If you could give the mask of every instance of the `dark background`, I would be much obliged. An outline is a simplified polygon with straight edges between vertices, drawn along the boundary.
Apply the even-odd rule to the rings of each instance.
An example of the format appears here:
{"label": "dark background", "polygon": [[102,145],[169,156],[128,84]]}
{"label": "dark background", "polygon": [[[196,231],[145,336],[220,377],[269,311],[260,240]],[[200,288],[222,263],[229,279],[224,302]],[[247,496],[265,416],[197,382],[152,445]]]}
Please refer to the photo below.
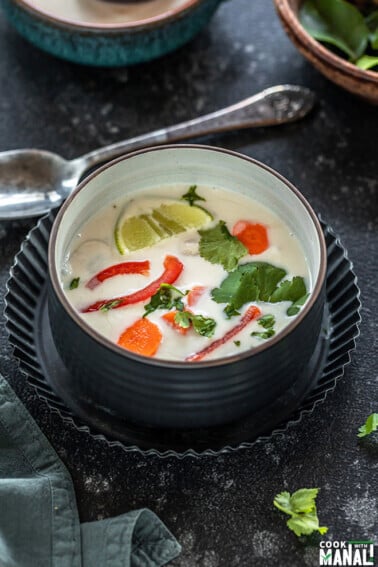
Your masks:
{"label": "dark background", "polygon": [[[85,521],[114,515],[145,506],[159,514],[183,545],[183,553],[172,565],[186,567],[284,566],[303,567],[318,565],[318,546],[304,545],[285,527],[285,519],[272,505],[273,497],[282,490],[293,491],[301,487],[319,487],[318,508],[321,524],[329,527],[328,539],[378,539],[378,436],[359,442],[355,434],[368,415],[378,409],[376,358],[376,261],[378,110],[326,81],[296,51],[283,32],[271,3],[265,0],[231,0],[222,5],[210,25],[191,44],[158,61],[126,69],[94,69],[63,62],[41,52],[16,35],[0,14],[0,151],[21,147],[46,148],[71,159],[96,147],[215,110],[277,83],[299,83],[314,89],[318,99],[317,109],[302,122],[276,128],[237,132],[202,141],[243,152],[270,165],[295,183],[341,238],[355,267],[363,299],[361,333],[352,362],[334,392],[310,415],[284,435],[251,449],[219,457],[186,460],[147,458],[106,445],[64,423],[35,394],[17,368],[8,345],[2,316],[0,342],[0,367],[70,470],[75,485],[81,519]],[[0,280],[2,297],[12,260],[33,222],[0,224]]]}

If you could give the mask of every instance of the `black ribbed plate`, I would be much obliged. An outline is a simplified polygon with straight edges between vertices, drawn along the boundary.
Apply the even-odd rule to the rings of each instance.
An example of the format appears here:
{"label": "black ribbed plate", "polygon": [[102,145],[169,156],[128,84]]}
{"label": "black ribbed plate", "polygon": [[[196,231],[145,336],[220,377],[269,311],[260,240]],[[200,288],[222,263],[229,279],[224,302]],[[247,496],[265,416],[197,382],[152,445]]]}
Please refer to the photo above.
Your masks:
{"label": "black ribbed plate", "polygon": [[54,212],[39,221],[37,225],[29,234],[16,257],[7,285],[6,306],[5,312],[9,339],[20,367],[39,396],[67,422],[98,439],[102,439],[111,445],[119,445],[127,451],[138,451],[142,453],[176,457],[214,455],[250,447],[258,441],[262,441],[286,430],[289,426],[299,423],[304,415],[311,413],[316,405],[324,400],[328,392],[334,389],[336,382],[344,373],[344,366],[350,362],[350,353],[355,347],[355,340],[359,333],[360,311],[359,291],[352,266],[342,245],[329,227],[322,223],[327,245],[328,264],[326,289],[327,297],[321,334],[315,352],[306,369],[307,377],[294,385],[271,405],[259,413],[231,424],[207,429],[185,430],[164,430],[140,426],[120,420],[97,408],[81,404],[60,384],[69,382],[64,379],[67,372],[55,348],[51,335],[47,311],[46,277],[47,273],[47,249],[50,231],[55,217]]}

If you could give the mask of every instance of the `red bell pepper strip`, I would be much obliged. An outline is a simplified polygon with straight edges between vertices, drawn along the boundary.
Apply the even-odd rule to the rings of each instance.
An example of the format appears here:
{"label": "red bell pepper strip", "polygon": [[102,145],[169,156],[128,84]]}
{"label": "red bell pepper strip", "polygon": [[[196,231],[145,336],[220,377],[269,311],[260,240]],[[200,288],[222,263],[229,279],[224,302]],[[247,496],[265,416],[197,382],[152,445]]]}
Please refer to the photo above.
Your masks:
{"label": "red bell pepper strip", "polygon": [[86,307],[81,310],[82,313],[87,313],[102,310],[107,311],[107,310],[120,308],[128,305],[138,303],[146,300],[156,293],[162,283],[173,284],[179,277],[184,267],[180,260],[173,256],[166,256],[164,263],[164,267],[165,269],[162,275],[147,286],[131,294],[110,299],[100,300]]}
{"label": "red bell pepper strip", "polygon": [[96,287],[101,283],[107,279],[111,278],[118,275],[131,274],[136,274],[149,275],[150,263],[147,259],[146,261],[125,262],[110,266],[101,271],[94,276],[87,282],[85,287],[92,289]]}
{"label": "red bell pepper strip", "polygon": [[200,351],[196,353],[189,355],[185,360],[190,362],[203,360],[204,357],[212,352],[217,348],[221,346],[231,339],[241,331],[251,322],[261,316],[261,312],[259,308],[252,305],[247,310],[243,316],[238,324],[227,332],[224,336],[214,341],[209,345]]}

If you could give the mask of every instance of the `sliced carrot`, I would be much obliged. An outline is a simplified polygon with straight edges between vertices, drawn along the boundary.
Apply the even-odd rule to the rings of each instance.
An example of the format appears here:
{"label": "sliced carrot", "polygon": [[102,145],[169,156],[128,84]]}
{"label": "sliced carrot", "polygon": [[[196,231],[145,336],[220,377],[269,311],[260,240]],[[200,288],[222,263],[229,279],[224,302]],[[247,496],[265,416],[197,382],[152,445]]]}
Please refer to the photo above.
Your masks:
{"label": "sliced carrot", "polygon": [[160,345],[162,338],[162,334],[159,328],[156,324],[145,318],[143,318],[136,321],[121,334],[117,342],[118,345],[126,349],[141,355],[148,356],[153,356],[157,351]]}
{"label": "sliced carrot", "polygon": [[185,360],[190,362],[201,361],[204,357],[212,352],[217,348],[221,346],[231,339],[240,332],[252,321],[260,317],[261,313],[260,309],[252,304],[246,311],[242,317],[237,325],[229,330],[224,336],[214,341],[200,351],[196,353],[189,355]]}
{"label": "sliced carrot", "polygon": [[181,326],[175,322],[175,318],[177,311],[170,311],[161,316],[168,324],[174,328],[174,330],[184,335],[189,331],[190,327],[190,326],[185,328]]}
{"label": "sliced carrot", "polygon": [[206,289],[206,288],[207,287],[198,285],[199,286],[194,286],[189,292],[187,296],[187,303],[189,307],[191,307],[195,305],[199,300],[201,296],[202,296]]}
{"label": "sliced carrot", "polygon": [[232,234],[238,238],[246,247],[250,254],[260,254],[266,250],[269,246],[269,242],[268,238],[267,229],[264,225],[257,223],[252,223],[248,221],[239,221],[233,226]]}

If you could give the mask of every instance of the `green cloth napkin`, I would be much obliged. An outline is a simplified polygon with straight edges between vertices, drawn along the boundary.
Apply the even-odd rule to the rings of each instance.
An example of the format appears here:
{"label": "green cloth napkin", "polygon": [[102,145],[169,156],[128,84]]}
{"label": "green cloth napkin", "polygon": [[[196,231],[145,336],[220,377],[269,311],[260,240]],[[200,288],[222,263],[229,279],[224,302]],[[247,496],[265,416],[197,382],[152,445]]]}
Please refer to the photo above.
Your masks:
{"label": "green cloth napkin", "polygon": [[0,567],[161,567],[180,554],[181,549],[174,537],[153,512],[146,509],[139,510],[104,520],[80,524],[72,481],[67,470],[43,434],[4,378],[0,374]]}

